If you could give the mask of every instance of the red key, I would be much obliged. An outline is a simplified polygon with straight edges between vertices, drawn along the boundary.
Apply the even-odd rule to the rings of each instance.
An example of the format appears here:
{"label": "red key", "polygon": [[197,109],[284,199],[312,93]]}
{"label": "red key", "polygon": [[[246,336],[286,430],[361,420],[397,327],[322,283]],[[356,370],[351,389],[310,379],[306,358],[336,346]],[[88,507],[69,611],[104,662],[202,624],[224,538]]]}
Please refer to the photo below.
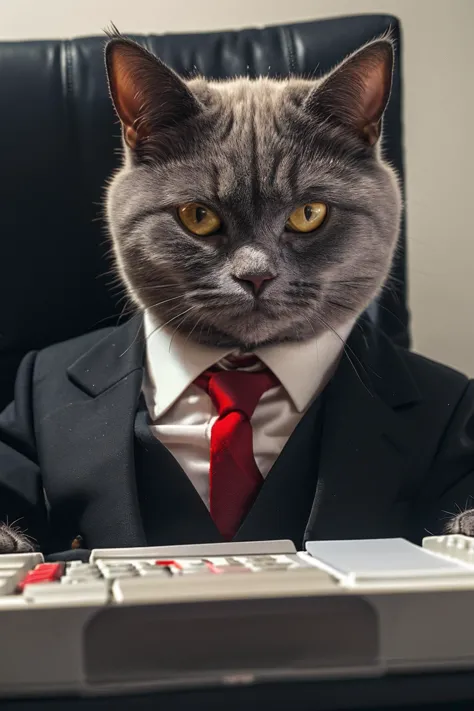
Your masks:
{"label": "red key", "polygon": [[209,561],[206,561],[206,565],[211,572],[215,574],[227,574],[242,573],[246,573],[250,572],[250,569],[243,566],[231,566],[233,565],[225,566],[217,566]]}
{"label": "red key", "polygon": [[155,565],[160,566],[172,566],[180,570],[183,568],[180,564],[173,560],[157,560],[159,561],[155,561]]}
{"label": "red key", "polygon": [[33,584],[58,581],[62,576],[64,569],[64,563],[44,563],[36,566],[33,570],[29,571],[23,580],[18,584],[17,589],[22,592],[26,585]]}

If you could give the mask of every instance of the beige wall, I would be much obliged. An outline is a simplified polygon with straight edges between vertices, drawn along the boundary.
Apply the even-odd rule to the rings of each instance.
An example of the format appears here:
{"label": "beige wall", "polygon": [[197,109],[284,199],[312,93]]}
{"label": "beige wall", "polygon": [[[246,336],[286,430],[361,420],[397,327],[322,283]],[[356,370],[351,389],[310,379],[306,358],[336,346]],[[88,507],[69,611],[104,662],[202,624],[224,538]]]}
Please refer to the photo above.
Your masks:
{"label": "beige wall", "polygon": [[416,350],[474,375],[474,217],[474,141],[470,139],[469,130],[474,131],[474,53],[473,48],[474,0],[284,0],[93,0],[0,0],[0,39],[64,37],[98,33],[112,21],[124,32],[131,31],[152,33],[216,29],[296,21],[343,14],[380,11],[398,15],[402,21],[405,37],[405,112],[406,132],[410,301],[413,317],[414,343]]}

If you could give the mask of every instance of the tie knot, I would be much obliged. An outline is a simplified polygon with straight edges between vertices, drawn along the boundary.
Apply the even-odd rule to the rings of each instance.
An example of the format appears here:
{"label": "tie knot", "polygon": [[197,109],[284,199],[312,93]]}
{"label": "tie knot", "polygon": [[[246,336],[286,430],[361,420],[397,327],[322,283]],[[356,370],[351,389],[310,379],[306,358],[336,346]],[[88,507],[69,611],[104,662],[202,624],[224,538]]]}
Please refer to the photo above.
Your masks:
{"label": "tie knot", "polygon": [[240,411],[250,420],[259,401],[264,393],[280,383],[270,370],[266,369],[258,372],[232,371],[206,371],[195,381],[198,385],[207,391],[221,417],[233,411]]}

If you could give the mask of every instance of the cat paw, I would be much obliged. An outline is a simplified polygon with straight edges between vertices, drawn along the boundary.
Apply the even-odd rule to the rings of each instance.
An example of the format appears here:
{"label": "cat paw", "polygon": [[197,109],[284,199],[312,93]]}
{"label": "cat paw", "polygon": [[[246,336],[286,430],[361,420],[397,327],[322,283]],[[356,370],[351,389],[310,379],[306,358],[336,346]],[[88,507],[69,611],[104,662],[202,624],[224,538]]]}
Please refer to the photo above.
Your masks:
{"label": "cat paw", "polygon": [[446,527],[446,534],[462,534],[468,536],[474,536],[474,509],[469,509],[452,517]]}
{"label": "cat paw", "polygon": [[0,524],[0,554],[29,553],[34,552],[35,548],[31,540],[16,527],[1,523]]}

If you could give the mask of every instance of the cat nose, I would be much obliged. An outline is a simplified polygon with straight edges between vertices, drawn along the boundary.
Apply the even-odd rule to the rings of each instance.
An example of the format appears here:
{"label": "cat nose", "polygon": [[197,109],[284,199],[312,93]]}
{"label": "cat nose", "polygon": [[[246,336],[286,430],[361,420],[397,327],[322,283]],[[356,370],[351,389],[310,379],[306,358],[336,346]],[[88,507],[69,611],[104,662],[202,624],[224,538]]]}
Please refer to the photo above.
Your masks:
{"label": "cat nose", "polygon": [[244,274],[234,277],[237,281],[243,283],[247,288],[250,287],[256,297],[262,290],[267,283],[275,278],[275,275],[269,272],[266,273],[252,274]]}

